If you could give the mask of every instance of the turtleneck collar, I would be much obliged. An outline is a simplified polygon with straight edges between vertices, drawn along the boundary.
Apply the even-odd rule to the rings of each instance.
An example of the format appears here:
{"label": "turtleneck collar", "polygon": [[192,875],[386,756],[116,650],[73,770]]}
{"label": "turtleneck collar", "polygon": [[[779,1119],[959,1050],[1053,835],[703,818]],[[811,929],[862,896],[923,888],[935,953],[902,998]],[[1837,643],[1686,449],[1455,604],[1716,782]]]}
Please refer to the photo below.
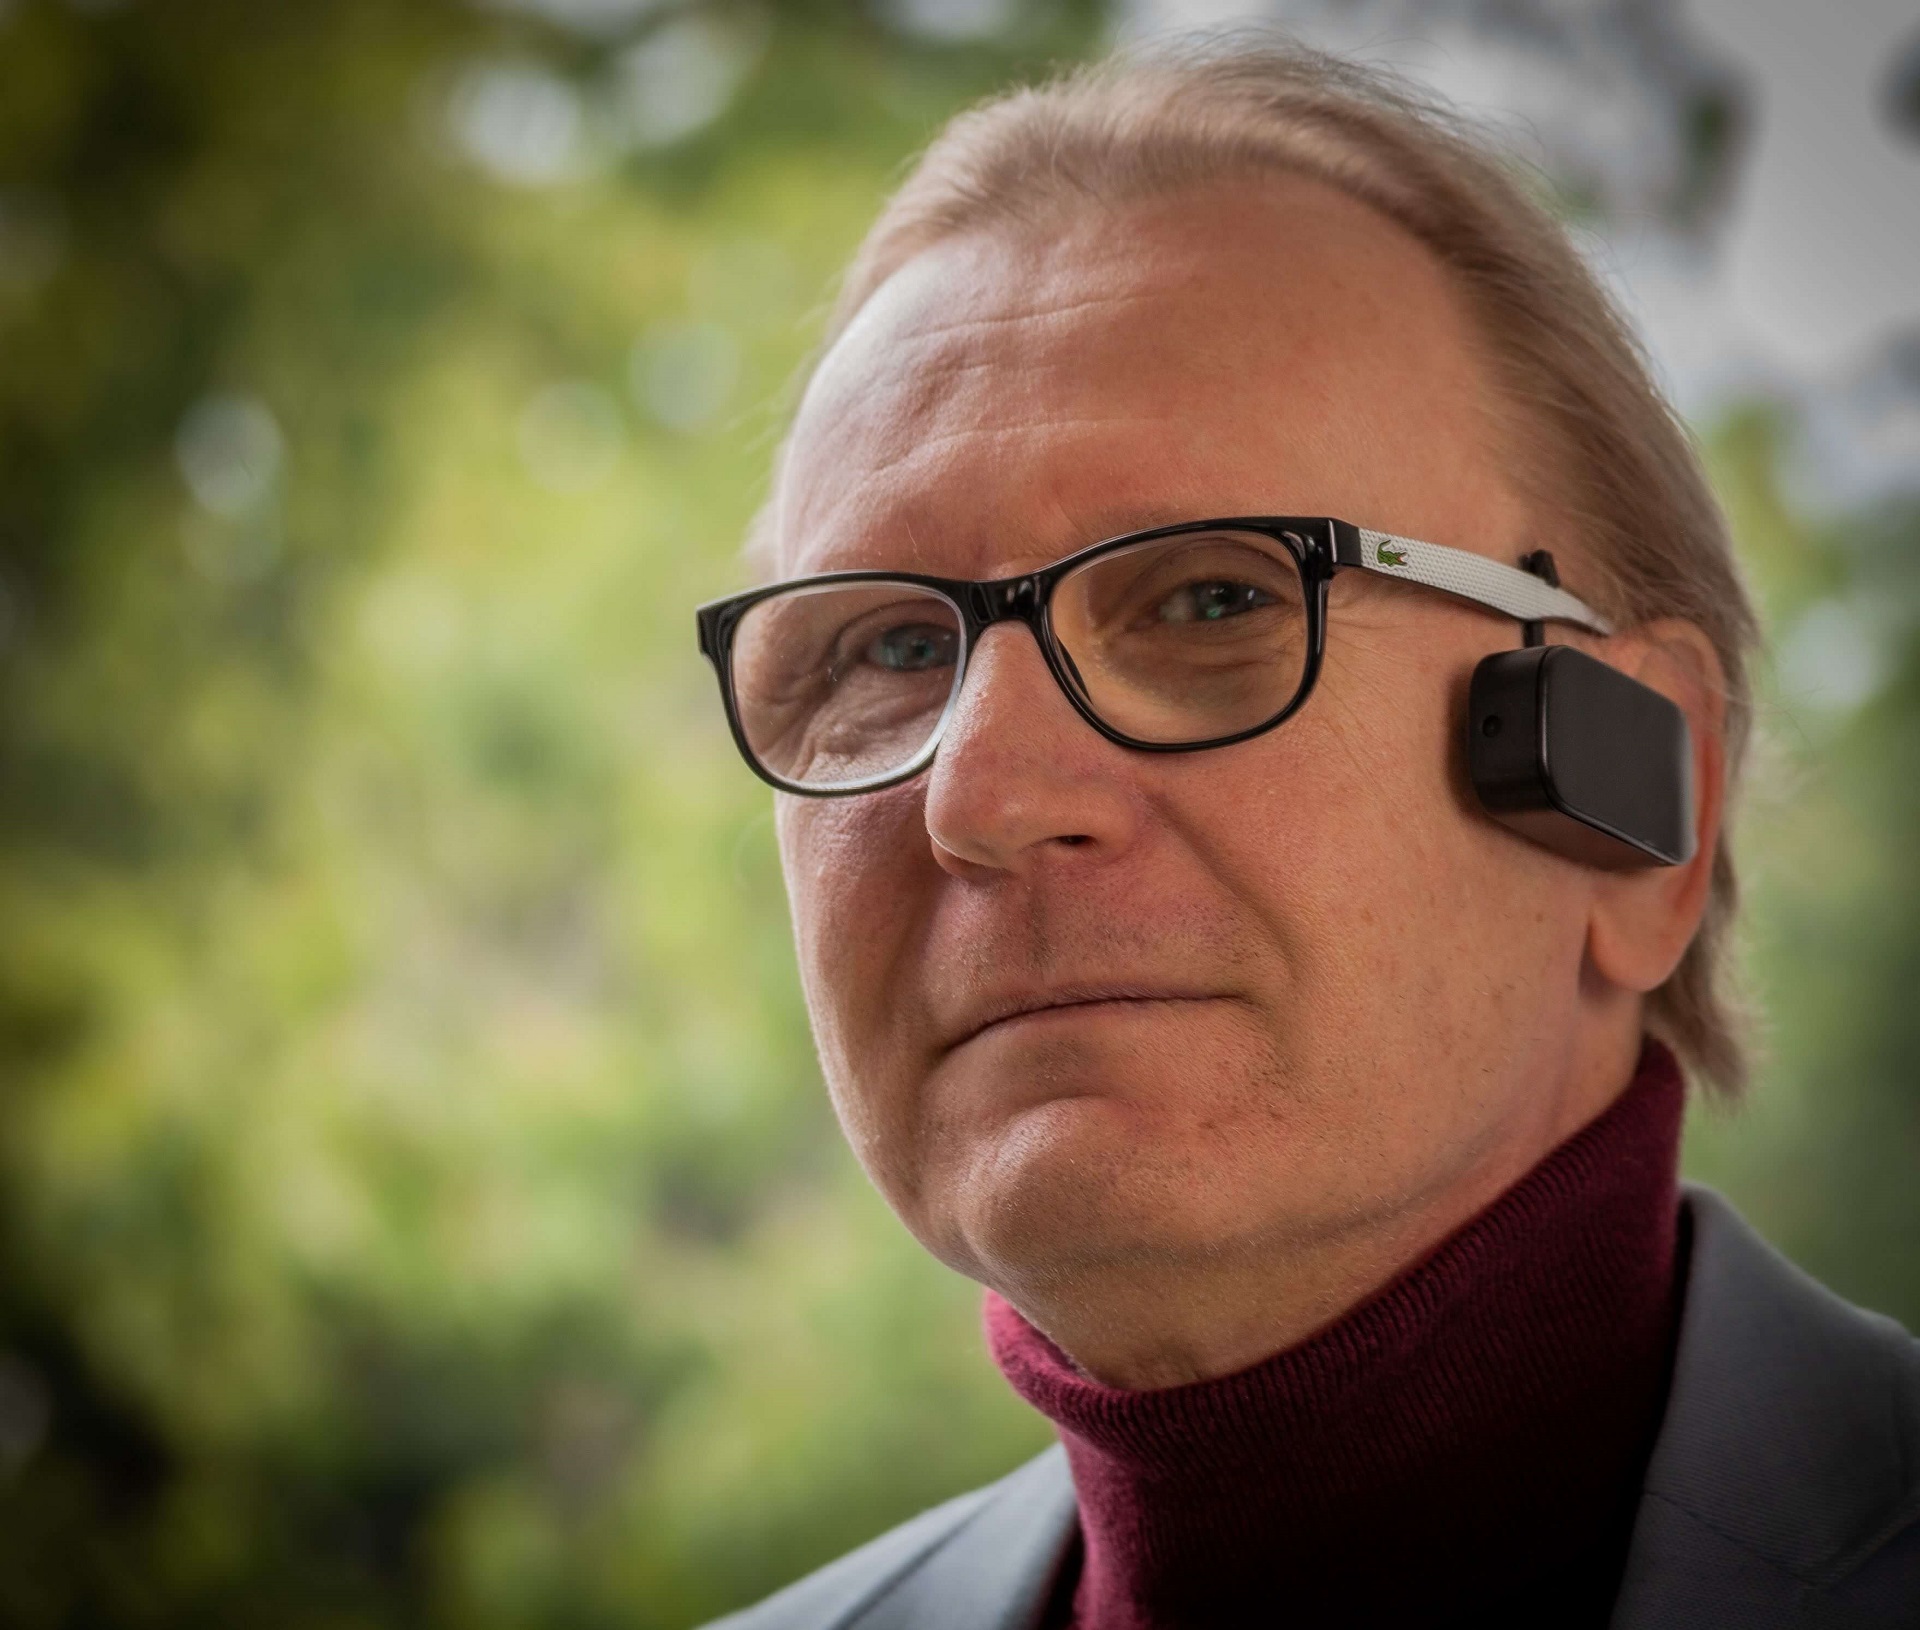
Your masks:
{"label": "turtleneck collar", "polygon": [[1232,1623],[1605,1625],[1666,1390],[1679,1303],[1677,1154],[1685,1091],[1673,1054],[1649,1040],[1630,1084],[1612,1106],[1419,1263],[1307,1341],[1228,1377],[1147,1392],[1114,1389],[1090,1380],[1004,1300],[988,1292],[985,1318],[993,1355],[1016,1391],[1055,1423],[1072,1465],[1083,1537],[1070,1617],[1077,1630],[1150,1630]]}

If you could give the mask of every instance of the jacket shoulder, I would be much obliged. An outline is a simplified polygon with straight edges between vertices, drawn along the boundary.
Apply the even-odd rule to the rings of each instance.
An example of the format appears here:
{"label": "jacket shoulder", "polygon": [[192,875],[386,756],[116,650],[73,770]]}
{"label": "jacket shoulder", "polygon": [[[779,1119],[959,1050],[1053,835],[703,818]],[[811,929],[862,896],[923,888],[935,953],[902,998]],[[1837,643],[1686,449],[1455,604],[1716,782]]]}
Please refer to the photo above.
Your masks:
{"label": "jacket shoulder", "polygon": [[[1055,1446],[995,1483],[965,1493],[915,1517],[752,1606],[713,1622],[705,1630],[841,1630],[869,1618],[870,1612],[914,1585],[943,1554],[979,1547],[960,1543],[1012,1522],[1020,1524],[1029,1543],[1037,1543],[1049,1563],[1061,1535],[1050,1534],[1047,1522],[1029,1520],[1045,1511],[1058,1521],[1059,1489],[1071,1487],[1061,1450]],[[1008,1560],[1002,1546],[990,1542],[996,1566]]]}
{"label": "jacket shoulder", "polygon": [[1848,1304],[1771,1250],[1717,1194],[1690,1185],[1686,1197],[1692,1240],[1680,1342],[1668,1407],[1648,1475],[1615,1625],[1623,1628],[1670,1623],[1872,1627],[1920,1624],[1920,1345],[1896,1322]]}

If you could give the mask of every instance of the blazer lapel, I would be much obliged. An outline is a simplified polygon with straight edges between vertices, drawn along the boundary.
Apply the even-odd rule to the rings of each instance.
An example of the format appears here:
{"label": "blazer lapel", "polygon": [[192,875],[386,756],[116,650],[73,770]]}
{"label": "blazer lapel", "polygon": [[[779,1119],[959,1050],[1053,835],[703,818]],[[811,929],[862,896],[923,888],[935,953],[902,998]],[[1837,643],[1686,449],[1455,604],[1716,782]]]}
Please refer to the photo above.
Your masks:
{"label": "blazer lapel", "polygon": [[1893,1534],[1915,1519],[1918,1500],[1909,1469],[1920,1459],[1920,1351],[1895,1323],[1848,1305],[1772,1251],[1717,1194],[1689,1185],[1690,1265],[1674,1378],[1647,1479],[1613,1622],[1614,1630],[1663,1630],[1674,1625],[1768,1627],[1808,1624],[1811,1604],[1863,1564]]}
{"label": "blazer lapel", "polygon": [[1032,1630],[1044,1608],[1061,1563],[1077,1532],[1074,1490],[1063,1450],[1057,1444],[1007,1479],[1000,1490],[922,1564],[849,1622],[848,1630]]}

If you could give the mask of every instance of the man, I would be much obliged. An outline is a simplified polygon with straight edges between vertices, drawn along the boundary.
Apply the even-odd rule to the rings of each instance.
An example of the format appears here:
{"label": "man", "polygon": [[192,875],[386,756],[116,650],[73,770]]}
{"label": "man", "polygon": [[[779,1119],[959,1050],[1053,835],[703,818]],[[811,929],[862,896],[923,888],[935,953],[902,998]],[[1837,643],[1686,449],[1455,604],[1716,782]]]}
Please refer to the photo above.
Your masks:
{"label": "man", "polygon": [[[988,1287],[988,1337],[1011,1384],[1058,1425],[1062,1448],[877,1540],[728,1624],[773,1627],[1337,1624],[1880,1626],[1920,1623],[1920,1357],[1904,1333],[1799,1277],[1714,1197],[1676,1184],[1683,1073],[1737,1089],[1741,1035],[1720,987],[1734,881],[1720,826],[1745,736],[1753,616],[1694,457],[1605,301],[1552,222],[1443,116],[1356,69],[1298,53],[1241,48],[1111,65],[965,114],[935,143],[862,247],[781,457],[759,544],[775,585],[704,609],[701,628],[746,759],[773,784],[806,996],[835,1110],[874,1183],[930,1252]],[[1475,679],[1516,662],[1587,674],[1632,714],[1594,796],[1641,775],[1663,784],[1683,829],[1663,839],[1543,798],[1516,814],[1482,766],[1503,722]],[[1560,725],[1509,729],[1521,762]]]}

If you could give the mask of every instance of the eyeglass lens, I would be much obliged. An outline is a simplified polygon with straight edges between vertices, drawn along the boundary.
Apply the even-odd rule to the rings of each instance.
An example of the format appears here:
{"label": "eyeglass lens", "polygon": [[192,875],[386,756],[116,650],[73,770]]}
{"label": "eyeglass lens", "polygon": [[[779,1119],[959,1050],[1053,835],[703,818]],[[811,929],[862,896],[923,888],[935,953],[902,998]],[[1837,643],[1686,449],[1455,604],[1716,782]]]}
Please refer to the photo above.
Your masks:
{"label": "eyeglass lens", "polygon": [[[1197,744],[1254,729],[1286,709],[1304,682],[1308,646],[1306,596],[1298,564],[1287,547],[1261,534],[1216,531],[1155,540],[1095,557],[1058,581],[1048,610],[1049,630],[1073,688],[1090,711],[1113,731],[1134,741],[1169,746]],[[750,750],[768,771],[790,784],[819,790],[852,789],[899,774],[929,757],[954,698],[964,659],[965,630],[958,608],[940,593],[909,584],[882,582],[806,586],[756,603],[742,618],[733,641],[733,677],[737,715]]]}

